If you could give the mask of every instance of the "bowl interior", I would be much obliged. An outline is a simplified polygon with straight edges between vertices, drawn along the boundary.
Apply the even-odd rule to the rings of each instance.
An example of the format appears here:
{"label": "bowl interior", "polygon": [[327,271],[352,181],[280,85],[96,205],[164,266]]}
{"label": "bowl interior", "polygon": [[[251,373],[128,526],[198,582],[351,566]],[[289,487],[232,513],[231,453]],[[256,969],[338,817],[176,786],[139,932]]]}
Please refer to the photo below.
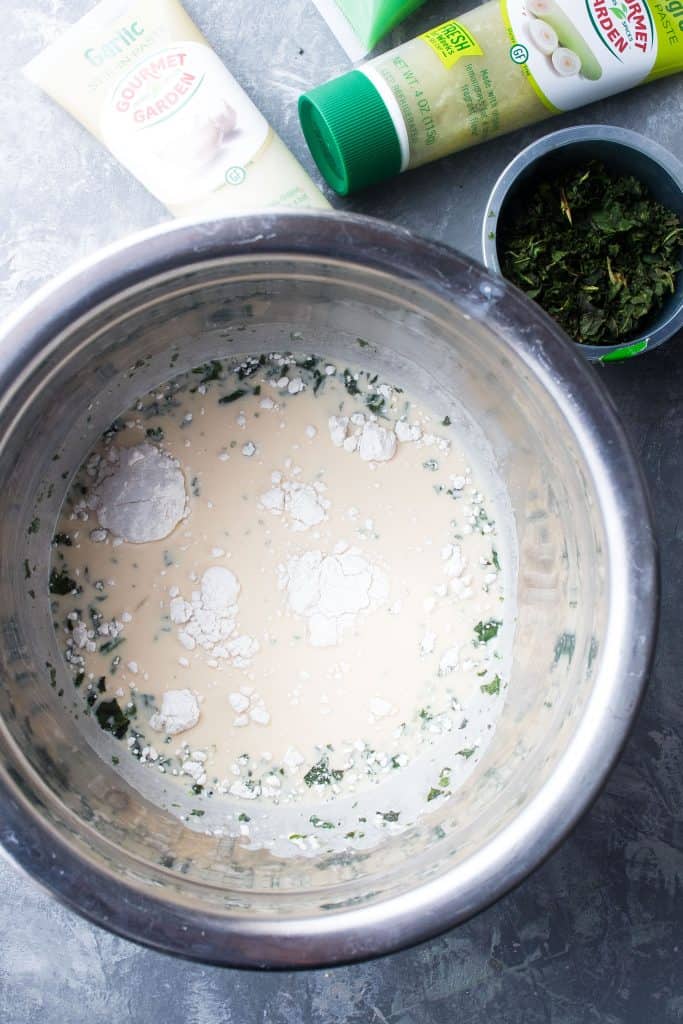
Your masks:
{"label": "bowl interior", "polygon": [[[603,483],[584,446],[588,438],[568,418],[569,406],[550,365],[529,359],[505,338],[526,331],[532,341],[548,329],[532,308],[465,263],[460,278],[449,283],[449,300],[402,275],[326,256],[238,254],[148,276],[65,324],[17,380],[0,407],[0,665],[2,670],[0,748],[3,770],[23,816],[37,818],[55,845],[67,844],[81,868],[68,897],[97,920],[113,921],[119,911],[100,909],[109,883],[133,914],[135,899],[149,896],[171,906],[179,921],[201,912],[230,922],[237,933],[263,920],[266,936],[302,917],[319,921],[347,908],[368,909],[458,871],[464,888],[450,887],[449,923],[470,914],[496,887],[477,893],[476,875],[486,869],[497,843],[552,786],[562,787],[571,770],[567,760],[580,729],[601,728],[611,711],[630,620],[624,609],[624,562],[610,558],[610,544],[622,541],[619,513],[606,531]],[[516,577],[517,637],[507,700],[494,740],[466,788],[403,834],[362,852],[281,859],[183,825],[111,767],[106,738],[91,720],[80,731],[59,694],[71,688],[51,627],[47,580],[52,531],[70,479],[98,435],[137,397],[161,381],[207,360],[294,348],[373,369],[438,408],[448,408],[466,436],[487,451],[491,472],[512,510],[519,567]],[[160,938],[158,919],[130,930],[139,938],[174,949],[190,947],[187,938]],[[196,955],[235,962],[254,960],[234,944],[218,951],[197,938]],[[521,840],[509,873],[527,870],[540,856]],[[517,323],[506,330],[493,311],[509,301],[518,309]],[[326,958],[299,947],[290,954],[296,962]],[[633,709],[633,699],[620,708],[619,739]],[[398,940],[388,935],[367,948],[390,948]],[[566,822],[549,819],[548,830],[558,837]],[[647,621],[634,642],[647,646]],[[281,953],[263,954],[265,962],[284,962]],[[334,956],[358,955],[363,943]],[[423,934],[439,926],[428,920],[420,923]]]}
{"label": "bowl interior", "polygon": [[[495,210],[495,238],[491,240],[495,253],[496,269],[500,272],[501,253],[500,249],[501,227],[509,217],[515,214],[536,181],[550,179],[571,167],[584,165],[591,160],[600,160],[615,175],[631,175],[645,184],[654,198],[669,209],[675,212],[683,224],[683,194],[681,184],[670,170],[647,153],[629,144],[612,139],[595,137],[588,139],[558,139],[556,147],[533,158],[523,165],[500,198],[492,204]],[[674,293],[668,295],[661,310],[633,336],[614,346],[578,346],[590,358],[598,358],[632,347],[638,349],[638,342],[646,342],[646,348],[651,348],[667,339],[683,326],[683,273],[678,272]]]}

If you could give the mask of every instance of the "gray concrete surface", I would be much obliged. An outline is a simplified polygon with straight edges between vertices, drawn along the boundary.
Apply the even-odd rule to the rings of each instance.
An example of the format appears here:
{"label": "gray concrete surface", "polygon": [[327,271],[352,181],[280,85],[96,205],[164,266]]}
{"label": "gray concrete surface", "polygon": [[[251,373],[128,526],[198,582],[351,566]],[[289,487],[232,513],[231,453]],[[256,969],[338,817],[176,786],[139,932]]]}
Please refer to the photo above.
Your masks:
{"label": "gray concrete surface", "polygon": [[[672,1024],[683,1020],[683,717],[681,686],[683,634],[680,623],[683,552],[683,348],[680,339],[642,359],[601,372],[640,452],[652,490],[663,557],[664,606],[657,661],[643,710],[620,764],[597,803],[564,845],[527,882],[476,919],[428,944],[379,961],[331,971],[263,975],[209,968],[170,959],[113,937],[69,913],[0,860],[0,1024],[139,1024],[465,1024]],[[165,212],[94,140],[18,75],[21,66],[91,5],[89,0],[4,0],[0,53],[0,151],[0,314],[6,313],[51,276],[103,244],[167,218]],[[346,61],[307,0],[188,0],[187,6],[213,44],[293,150],[310,167],[294,110],[298,93],[343,68]],[[487,193],[504,164],[525,144],[549,129],[539,126],[401,178],[343,206],[396,221],[477,256],[480,218]],[[555,120],[555,126],[592,121],[633,126],[683,156],[683,85],[680,80],[665,81]],[[470,0],[433,0],[394,33],[393,43],[468,9]]]}

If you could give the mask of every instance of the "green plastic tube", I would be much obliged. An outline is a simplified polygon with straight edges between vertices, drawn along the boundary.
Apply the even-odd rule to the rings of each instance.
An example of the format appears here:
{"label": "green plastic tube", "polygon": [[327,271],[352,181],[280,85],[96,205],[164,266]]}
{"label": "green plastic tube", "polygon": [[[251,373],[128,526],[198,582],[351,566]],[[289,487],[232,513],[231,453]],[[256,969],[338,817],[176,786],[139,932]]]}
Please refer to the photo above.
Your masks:
{"label": "green plastic tube", "polygon": [[343,29],[339,31],[338,13],[341,14],[352,30],[361,47],[358,53],[367,53],[393,28],[413,12],[424,4],[426,0],[314,0],[318,9],[337,36],[340,42],[353,58],[357,55],[351,46],[347,45]]}

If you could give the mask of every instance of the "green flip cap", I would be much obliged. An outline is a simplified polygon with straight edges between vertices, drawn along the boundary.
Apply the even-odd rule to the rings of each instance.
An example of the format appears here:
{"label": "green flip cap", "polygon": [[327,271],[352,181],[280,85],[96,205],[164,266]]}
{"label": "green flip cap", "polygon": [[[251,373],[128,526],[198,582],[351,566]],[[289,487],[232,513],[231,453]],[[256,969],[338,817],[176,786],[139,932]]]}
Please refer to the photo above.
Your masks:
{"label": "green flip cap", "polygon": [[299,114],[303,132],[315,162],[326,180],[335,191],[342,195],[347,195],[395,176],[401,171],[402,159],[400,140],[390,115],[377,89],[361,71],[353,70],[302,95],[299,101]]}

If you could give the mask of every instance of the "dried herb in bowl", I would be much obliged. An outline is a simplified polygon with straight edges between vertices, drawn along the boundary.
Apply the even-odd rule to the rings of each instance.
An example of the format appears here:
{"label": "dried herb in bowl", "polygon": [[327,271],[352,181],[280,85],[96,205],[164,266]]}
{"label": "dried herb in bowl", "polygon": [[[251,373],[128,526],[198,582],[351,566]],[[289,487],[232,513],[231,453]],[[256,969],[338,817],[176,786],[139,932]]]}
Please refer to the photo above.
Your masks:
{"label": "dried herb in bowl", "polygon": [[498,246],[503,274],[546,310],[577,343],[593,345],[609,345],[624,342],[646,327],[675,288],[683,236],[683,229],[677,215],[654,199],[645,185],[634,177],[614,175],[598,160],[567,170],[551,180],[541,180],[533,184],[509,221],[500,225]]}

